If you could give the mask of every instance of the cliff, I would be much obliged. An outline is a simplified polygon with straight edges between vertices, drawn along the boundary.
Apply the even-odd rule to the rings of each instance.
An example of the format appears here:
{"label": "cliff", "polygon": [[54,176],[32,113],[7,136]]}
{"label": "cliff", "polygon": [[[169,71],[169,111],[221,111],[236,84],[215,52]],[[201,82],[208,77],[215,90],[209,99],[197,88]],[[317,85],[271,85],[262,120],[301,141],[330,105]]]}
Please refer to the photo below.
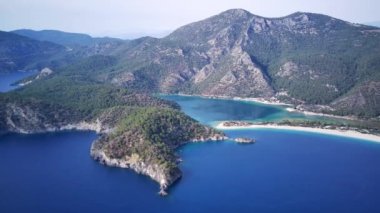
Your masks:
{"label": "cliff", "polygon": [[160,195],[166,195],[168,187],[181,177],[182,173],[178,166],[178,157],[175,153],[176,148],[188,142],[215,141],[223,140],[226,138],[223,133],[202,125],[178,110],[178,105],[145,95],[128,94],[118,98],[124,100],[117,105],[102,109],[98,109],[94,112],[86,113],[58,104],[48,103],[31,99],[19,99],[15,96],[11,99],[0,97],[1,102],[5,104],[0,106],[0,133],[14,132],[27,134],[67,130],[92,130],[100,134],[99,139],[93,142],[90,153],[93,158],[106,165],[124,168],[129,168],[140,174],[147,175],[160,184]]}
{"label": "cliff", "polygon": [[94,142],[91,148],[91,156],[105,165],[131,169],[141,174],[149,176],[160,185],[160,195],[166,195],[168,187],[181,177],[182,173],[178,166],[178,157],[175,153],[175,149],[182,145],[191,142],[214,141],[220,141],[226,139],[224,134],[208,127],[202,126],[196,121],[176,110],[168,109],[138,109],[135,113],[120,122],[117,129],[112,133],[108,135],[104,135]]}

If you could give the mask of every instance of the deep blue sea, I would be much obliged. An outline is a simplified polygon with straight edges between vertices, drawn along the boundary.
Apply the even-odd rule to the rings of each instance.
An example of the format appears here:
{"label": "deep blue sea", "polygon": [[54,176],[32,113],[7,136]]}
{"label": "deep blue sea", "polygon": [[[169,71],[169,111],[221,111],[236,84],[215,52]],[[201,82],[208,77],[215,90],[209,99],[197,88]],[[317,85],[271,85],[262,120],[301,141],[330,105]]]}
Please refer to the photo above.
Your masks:
{"label": "deep blue sea", "polygon": [[37,71],[17,71],[19,72],[7,73],[0,73],[0,93],[2,92],[6,92],[14,89],[18,87],[18,86],[12,84],[29,76],[33,75],[37,73]]}
{"label": "deep blue sea", "polygon": [[[67,132],[29,135],[11,134],[0,137],[0,212],[179,212],[293,212],[380,212],[380,143],[312,133],[278,130],[234,130],[225,132],[231,137],[254,137],[258,142],[250,145],[243,145],[230,142],[217,142],[190,144],[180,148],[178,152],[182,159],[183,178],[171,188],[169,197],[161,197],[157,194],[158,185],[146,177],[124,169],[106,167],[92,160],[89,154],[90,144],[97,136],[92,132]],[[212,124],[215,120],[244,119],[250,120],[263,119],[285,113],[281,108],[234,101],[205,99],[194,97],[176,97],[185,112],[204,123]],[[172,95],[169,99],[176,100]]]}

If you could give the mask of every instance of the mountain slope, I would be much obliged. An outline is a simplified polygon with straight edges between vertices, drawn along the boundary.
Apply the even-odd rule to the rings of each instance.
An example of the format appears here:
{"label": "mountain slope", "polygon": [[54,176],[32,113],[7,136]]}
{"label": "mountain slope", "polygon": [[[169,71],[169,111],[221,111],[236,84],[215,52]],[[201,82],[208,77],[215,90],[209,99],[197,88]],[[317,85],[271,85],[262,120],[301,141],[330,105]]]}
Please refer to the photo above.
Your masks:
{"label": "mountain slope", "polygon": [[69,33],[51,30],[42,31],[22,30],[18,30],[14,33],[4,32],[0,31],[0,72],[5,72],[21,70],[36,69],[41,69],[45,67],[48,67],[53,70],[69,65],[95,55],[109,55],[123,45],[129,43],[127,41],[111,38],[94,38],[85,34]]}
{"label": "mountain slope", "polygon": [[[117,50],[114,54],[119,57],[122,64],[111,73],[108,80],[124,86],[141,90],[167,92],[181,92],[193,94],[250,97],[275,98],[288,102],[305,105],[328,105],[337,107],[335,112],[331,107],[329,113],[340,113],[344,112],[351,114],[352,110],[340,110],[339,105],[331,104],[357,86],[364,85],[369,80],[379,83],[380,77],[380,29],[375,27],[354,24],[323,15],[298,12],[282,18],[266,18],[254,15],[244,10],[234,9],[201,21],[181,27],[168,36],[162,39],[145,39],[132,46],[126,46]],[[380,110],[370,106],[366,106],[372,111],[371,116],[380,114]],[[148,82],[141,85],[135,82]],[[365,111],[359,114],[366,115]]]}
{"label": "mountain slope", "polygon": [[364,117],[375,117],[380,115],[379,28],[352,24],[326,16],[307,13],[297,13],[281,18],[265,18],[253,15],[243,10],[229,10],[211,18],[182,27],[163,39],[145,37],[98,50],[88,47],[70,50],[60,45],[38,41],[10,33],[0,33],[0,49],[3,57],[11,58],[35,56],[21,61],[19,67],[31,67],[32,63],[63,64],[48,75],[42,75],[23,87],[0,95],[0,133],[16,132],[21,133],[43,132],[70,129],[91,129],[103,134],[91,147],[92,157],[108,165],[129,168],[146,175],[159,182],[162,193],[181,176],[175,149],[189,141],[222,140],[226,138],[222,133],[202,125],[179,111],[178,105],[139,92],[181,92],[193,94],[247,97],[277,98],[319,111],[318,104],[324,104],[323,109],[331,113],[356,115]]}
{"label": "mountain slope", "polygon": [[123,44],[128,43],[128,40],[124,40],[113,38],[106,37],[100,38],[95,38],[90,36],[86,34],[64,32],[56,30],[45,30],[37,31],[26,29],[16,30],[11,32],[40,41],[45,41],[55,43],[66,47],[68,51],[66,59],[60,59],[62,60],[66,60],[66,63],[70,63],[73,61],[77,61],[78,58],[82,58],[98,54],[108,55],[116,49]]}
{"label": "mountain slope", "polygon": [[0,31],[0,72],[3,72],[16,70],[27,69],[37,67],[42,67],[51,62],[51,58],[56,55],[63,54],[66,52],[66,48],[60,45],[49,42],[43,42],[35,40],[22,36],[11,33]]}
{"label": "mountain slope", "polygon": [[[86,74],[86,77],[139,91],[149,92],[182,93],[206,95],[249,97],[258,97],[266,99],[274,99],[299,105],[299,109],[309,109],[314,111],[344,115],[359,115],[365,117],[375,117],[380,115],[380,109],[377,105],[367,103],[380,103],[379,96],[362,95],[367,93],[359,92],[369,84],[377,85],[380,80],[380,28],[350,23],[324,15],[298,12],[281,18],[266,18],[254,15],[242,9],[233,9],[201,21],[184,26],[162,39],[146,37],[127,42],[106,43],[81,47],[55,58],[43,57],[57,65],[63,65],[81,60],[85,57],[100,54],[109,56],[116,62]],[[361,93],[362,107],[354,108],[354,102]],[[73,36],[87,40],[88,36],[75,34]],[[9,61],[1,66],[10,68]],[[36,32],[40,37],[45,32]]]}
{"label": "mountain slope", "polygon": [[19,30],[10,31],[13,33],[41,41],[46,41],[58,44],[69,47],[82,46],[89,46],[104,43],[113,43],[122,42],[122,40],[120,39],[104,37],[105,38],[95,38],[90,36],[86,34],[76,33],[71,33],[55,30],[44,30],[38,31],[27,29],[21,29]]}

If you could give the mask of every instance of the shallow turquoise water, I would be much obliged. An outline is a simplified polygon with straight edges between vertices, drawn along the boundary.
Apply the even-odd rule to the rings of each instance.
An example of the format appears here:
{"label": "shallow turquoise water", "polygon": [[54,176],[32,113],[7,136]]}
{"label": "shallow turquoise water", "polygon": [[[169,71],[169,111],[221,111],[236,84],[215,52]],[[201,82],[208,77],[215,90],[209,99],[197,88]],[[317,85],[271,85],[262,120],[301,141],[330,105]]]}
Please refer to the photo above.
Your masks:
{"label": "shallow turquoise water", "polygon": [[335,121],[335,119],[319,116],[310,116],[297,112],[291,112],[287,111],[285,106],[280,106],[264,104],[255,102],[218,99],[214,99],[192,96],[166,95],[162,95],[159,97],[169,100],[177,102],[181,107],[184,112],[202,123],[212,125],[221,121],[232,120],[238,120],[262,122],[263,121],[275,121],[287,119],[292,120],[300,120],[304,119],[311,120],[326,120]]}
{"label": "shallow turquoise water", "polygon": [[[106,167],[92,160],[89,155],[90,144],[97,136],[90,132],[72,132],[26,135],[13,134],[0,137],[0,212],[290,212],[380,212],[378,201],[380,194],[380,144],[361,140],[318,134],[280,130],[241,130],[225,131],[229,137],[252,137],[257,140],[257,144],[247,145],[237,144],[229,141],[192,144],[180,148],[178,152],[182,159],[181,168],[184,174],[183,178],[171,188],[169,196],[164,198],[157,195],[158,185],[148,178],[124,169]],[[193,98],[184,100],[179,97],[179,101],[184,111],[205,123],[211,123],[217,119],[227,120],[252,116],[248,119],[265,119],[276,113],[283,113],[268,106],[244,105],[240,102],[215,102],[215,100]],[[215,112],[210,106],[218,108]]]}

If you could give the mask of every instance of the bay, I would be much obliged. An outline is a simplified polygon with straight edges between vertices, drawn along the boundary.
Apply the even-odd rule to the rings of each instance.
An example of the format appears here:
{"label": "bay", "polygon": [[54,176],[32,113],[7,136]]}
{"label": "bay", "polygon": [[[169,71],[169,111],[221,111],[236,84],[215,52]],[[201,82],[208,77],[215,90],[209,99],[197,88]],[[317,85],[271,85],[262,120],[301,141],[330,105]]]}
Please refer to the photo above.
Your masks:
{"label": "bay", "polygon": [[16,82],[25,78],[33,75],[37,73],[37,71],[16,71],[18,72],[4,73],[0,73],[0,92],[7,92],[17,88],[18,86],[16,85],[12,85]]}
{"label": "bay", "polygon": [[[182,159],[183,178],[172,187],[167,197],[158,196],[158,185],[147,177],[136,174],[128,170],[104,166],[92,160],[89,154],[90,144],[97,136],[92,132],[67,132],[29,135],[11,134],[0,137],[0,212],[229,212],[380,212],[380,206],[377,201],[380,196],[380,168],[380,144],[362,140],[304,132],[259,129],[255,130],[230,130],[225,133],[231,137],[252,137],[257,140],[257,144],[247,145],[237,144],[230,141],[190,144],[180,148],[178,152]],[[192,97],[169,97],[181,105],[184,112],[206,124],[210,124],[219,120],[245,119],[250,120],[260,119],[265,120],[275,116],[279,118],[289,116],[280,108],[234,101],[222,101]]]}

